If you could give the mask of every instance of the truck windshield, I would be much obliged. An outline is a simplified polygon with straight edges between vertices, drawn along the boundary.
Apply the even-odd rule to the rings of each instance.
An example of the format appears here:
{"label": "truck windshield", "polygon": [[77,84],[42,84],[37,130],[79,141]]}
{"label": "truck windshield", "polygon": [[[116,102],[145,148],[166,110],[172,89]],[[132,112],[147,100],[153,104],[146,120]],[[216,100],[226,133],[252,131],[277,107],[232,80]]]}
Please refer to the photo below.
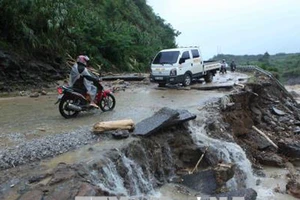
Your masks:
{"label": "truck windshield", "polygon": [[178,51],[170,51],[168,52],[162,52],[158,53],[153,62],[153,64],[172,64],[176,63],[180,52]]}

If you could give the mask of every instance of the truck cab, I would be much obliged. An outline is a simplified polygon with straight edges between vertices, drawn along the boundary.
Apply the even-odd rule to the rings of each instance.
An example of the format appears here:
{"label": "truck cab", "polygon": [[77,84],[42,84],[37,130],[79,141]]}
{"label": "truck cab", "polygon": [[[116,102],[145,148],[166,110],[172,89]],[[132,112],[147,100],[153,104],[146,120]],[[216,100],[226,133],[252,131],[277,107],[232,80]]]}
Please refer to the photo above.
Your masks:
{"label": "truck cab", "polygon": [[[205,67],[201,54],[199,47],[191,47],[187,48],[182,48],[168,49],[162,50],[156,55],[151,64],[151,68],[150,81],[157,83],[161,86],[165,86],[167,83],[172,84],[182,83],[185,87],[186,86],[190,85],[193,79],[200,78],[207,75],[208,71]],[[219,68],[219,65],[215,67],[210,66],[212,73],[216,72],[212,70]]]}

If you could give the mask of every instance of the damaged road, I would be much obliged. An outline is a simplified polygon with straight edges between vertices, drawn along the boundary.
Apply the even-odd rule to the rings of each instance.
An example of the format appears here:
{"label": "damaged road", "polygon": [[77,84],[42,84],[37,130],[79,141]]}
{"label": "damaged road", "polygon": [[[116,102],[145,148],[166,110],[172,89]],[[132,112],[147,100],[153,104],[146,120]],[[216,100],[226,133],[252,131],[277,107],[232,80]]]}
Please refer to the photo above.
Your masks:
{"label": "damaged road", "polygon": [[[181,90],[171,87],[164,90],[153,90],[153,86],[147,89],[138,87],[134,89],[126,88],[126,92],[116,93],[118,106],[118,94],[121,101],[121,105],[127,108],[120,107],[118,111],[123,113],[101,113],[101,119],[119,119],[132,117],[136,124],[135,130],[122,140],[113,140],[111,132],[98,135],[93,135],[90,130],[91,125],[99,120],[99,114],[95,113],[91,116],[85,115],[81,118],[88,118],[87,127],[82,127],[71,135],[67,135],[71,140],[60,138],[71,132],[61,134],[55,129],[45,131],[46,138],[38,133],[38,137],[22,142],[17,140],[13,141],[19,148],[13,146],[0,150],[1,157],[8,148],[5,158],[11,157],[8,162],[4,162],[1,172],[1,186],[0,197],[10,196],[25,199],[54,199],[59,198],[72,199],[76,196],[113,195],[119,194],[132,196],[144,194],[152,195],[158,187],[171,183],[175,183],[181,188],[186,188],[194,196],[205,196],[209,195],[222,196],[234,196],[238,194],[249,199],[256,199],[257,194],[252,173],[252,167],[258,175],[264,165],[285,166],[287,162],[292,163],[297,159],[299,137],[296,131],[299,125],[298,105],[273,84],[271,79],[258,77],[256,83],[248,83],[243,87],[233,87],[229,90],[213,91]],[[292,179],[287,186],[287,192],[297,197],[297,171],[291,174]],[[40,152],[51,149],[48,143],[67,150],[50,153],[44,157],[57,157],[46,159],[39,157]],[[254,125],[278,146],[278,150],[253,129]],[[23,149],[22,145],[27,144],[36,149],[22,153],[17,152],[18,148]],[[17,155],[21,155],[24,162],[11,165],[11,161]],[[221,82],[230,78],[224,76],[216,80]],[[131,105],[136,99],[138,94],[138,106]],[[10,141],[10,137],[0,136]],[[197,166],[195,173],[191,173],[195,167]],[[198,187],[200,181],[204,187]],[[80,119],[71,123],[79,123]],[[11,132],[3,135],[9,135],[14,134]],[[202,161],[196,166],[202,156]],[[131,95],[124,98],[124,94]],[[202,176],[203,173],[211,176]],[[83,142],[78,145],[77,141]]]}

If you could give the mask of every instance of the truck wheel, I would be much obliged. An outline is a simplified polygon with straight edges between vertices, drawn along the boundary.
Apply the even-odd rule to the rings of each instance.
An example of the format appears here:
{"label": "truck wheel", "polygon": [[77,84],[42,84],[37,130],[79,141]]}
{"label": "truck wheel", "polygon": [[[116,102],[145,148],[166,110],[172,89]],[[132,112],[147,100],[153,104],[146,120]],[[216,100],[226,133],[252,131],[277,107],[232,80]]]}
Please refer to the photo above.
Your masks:
{"label": "truck wheel", "polygon": [[184,77],[183,85],[185,86],[189,86],[191,84],[192,80],[191,75],[189,74],[185,74]]}
{"label": "truck wheel", "polygon": [[158,87],[165,87],[166,85],[166,83],[159,83]]}
{"label": "truck wheel", "polygon": [[210,72],[209,72],[205,75],[204,80],[205,78],[205,82],[209,83],[213,81],[213,74]]}

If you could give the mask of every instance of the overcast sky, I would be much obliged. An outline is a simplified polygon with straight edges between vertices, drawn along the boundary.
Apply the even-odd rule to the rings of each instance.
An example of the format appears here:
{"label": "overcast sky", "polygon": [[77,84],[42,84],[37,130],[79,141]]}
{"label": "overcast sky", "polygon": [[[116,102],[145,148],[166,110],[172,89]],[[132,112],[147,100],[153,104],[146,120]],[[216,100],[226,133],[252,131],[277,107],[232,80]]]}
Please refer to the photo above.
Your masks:
{"label": "overcast sky", "polygon": [[219,53],[240,55],[251,54],[262,54],[267,51],[271,54],[281,53],[279,52],[292,53],[300,52],[300,0],[147,0],[147,3],[153,8],[154,12],[171,24],[175,30],[179,30],[181,34],[176,41],[179,46],[200,46],[204,58],[207,59]]}

